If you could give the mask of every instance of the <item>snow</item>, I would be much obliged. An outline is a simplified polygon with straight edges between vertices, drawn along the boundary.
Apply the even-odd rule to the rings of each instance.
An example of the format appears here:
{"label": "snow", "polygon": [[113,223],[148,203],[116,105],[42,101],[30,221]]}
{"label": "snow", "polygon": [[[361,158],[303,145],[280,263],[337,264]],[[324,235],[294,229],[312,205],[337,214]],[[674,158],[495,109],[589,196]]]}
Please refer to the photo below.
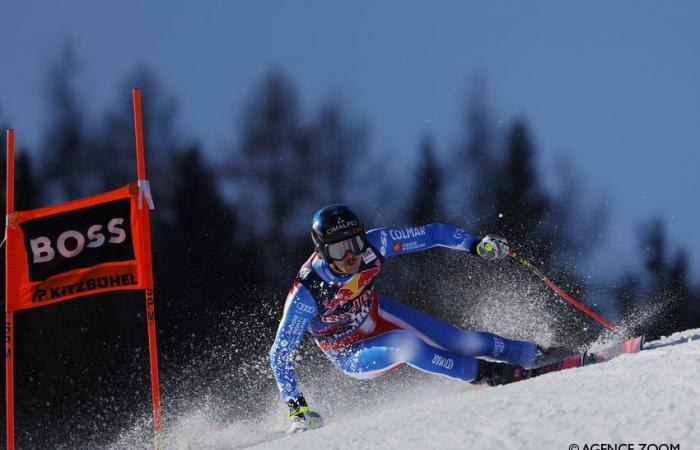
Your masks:
{"label": "snow", "polygon": [[[577,444],[580,450],[593,449],[595,445],[633,444],[622,450],[643,449],[642,444],[654,444],[661,448],[700,449],[700,428],[697,424],[700,411],[700,329],[684,331],[645,345],[644,352],[624,355],[605,363],[564,371],[509,385],[492,388],[470,385],[433,376],[420,376],[419,385],[409,389],[399,374],[394,381],[382,382],[372,401],[359,408],[346,401],[339,405],[310,400],[310,404],[327,417],[326,427],[302,434],[288,435],[282,433],[286,424],[283,405],[274,405],[266,417],[254,423],[233,423],[223,427],[215,427],[203,412],[184,415],[170,425],[165,438],[165,448],[213,450],[243,448],[268,449],[382,449],[391,448],[414,449],[438,448],[443,449],[575,449],[571,444]],[[116,443],[115,448],[126,448]]]}

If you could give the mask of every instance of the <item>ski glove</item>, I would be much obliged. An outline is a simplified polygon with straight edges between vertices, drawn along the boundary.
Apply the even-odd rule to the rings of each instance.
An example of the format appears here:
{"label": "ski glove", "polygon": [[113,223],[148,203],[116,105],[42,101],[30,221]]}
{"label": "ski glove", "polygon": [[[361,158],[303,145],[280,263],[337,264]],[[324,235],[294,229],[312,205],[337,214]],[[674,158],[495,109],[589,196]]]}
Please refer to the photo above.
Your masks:
{"label": "ski glove", "polygon": [[477,254],[481,257],[488,260],[500,259],[506,257],[510,250],[507,242],[504,238],[497,236],[487,235],[479,242],[476,248]]}
{"label": "ski glove", "polygon": [[297,399],[291,399],[287,401],[290,411],[288,416],[291,421],[291,424],[289,432],[294,433],[302,432],[311,429],[320,428],[323,424],[323,420],[320,415],[309,408],[303,396],[302,396]]}

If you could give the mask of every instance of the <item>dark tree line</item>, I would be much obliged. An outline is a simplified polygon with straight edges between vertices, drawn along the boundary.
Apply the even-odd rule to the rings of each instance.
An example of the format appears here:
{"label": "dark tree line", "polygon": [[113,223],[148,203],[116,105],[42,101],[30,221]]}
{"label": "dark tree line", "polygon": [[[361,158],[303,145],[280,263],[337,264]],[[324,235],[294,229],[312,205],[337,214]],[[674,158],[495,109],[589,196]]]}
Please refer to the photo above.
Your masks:
{"label": "dark tree line", "polygon": [[[590,288],[579,267],[598,238],[605,219],[604,207],[582,212],[576,208],[577,189],[564,180],[562,189],[554,194],[544,187],[537,169],[537,150],[525,121],[516,121],[505,134],[493,132],[484,101],[475,100],[465,118],[463,142],[453,149],[438,149],[428,135],[410,152],[418,155],[415,171],[399,179],[381,179],[382,155],[370,152],[368,127],[349,117],[338,102],[330,101],[308,116],[301,111],[295,86],[279,69],[269,72],[249,98],[226,164],[213,164],[199,143],[176,128],[177,101],[147,69],[139,69],[118,89],[114,107],[93,118],[87,115],[85,99],[75,90],[76,57],[69,50],[50,68],[46,90],[49,121],[39,149],[18,148],[16,164],[16,209],[29,209],[105,191],[135,180],[133,128],[129,91],[132,86],[142,87],[148,171],[156,204],[152,225],[160,363],[164,410],[214,394],[228,413],[255,407],[255,399],[275,391],[265,362],[290,281],[312,249],[308,235],[309,218],[318,207],[331,202],[348,202],[366,218],[368,227],[450,222],[482,235],[496,233],[509,239],[521,253],[545,269],[566,290],[585,301]],[[43,437],[42,446],[83,445],[86,433],[98,440],[129,426],[136,418],[148,416],[150,405],[143,296],[121,293],[80,299],[16,314],[17,442]],[[498,315],[500,306],[527,308],[540,301],[556,339],[574,346],[595,340],[601,328],[560,300],[537,281],[513,264],[493,265],[438,248],[389,263],[381,285],[395,297],[461,326],[488,327],[492,323],[479,318],[488,310]],[[607,289],[615,294],[598,309],[612,317],[618,315],[631,334],[644,332],[651,338],[700,325],[700,289],[689,280],[686,254],[672,254],[661,219],[642,227],[640,241],[646,272],[630,272]],[[511,294],[508,306],[492,295]],[[0,115],[0,126],[7,128],[9,119]],[[241,374],[255,381],[242,386]],[[527,339],[530,328],[518,331]]]}

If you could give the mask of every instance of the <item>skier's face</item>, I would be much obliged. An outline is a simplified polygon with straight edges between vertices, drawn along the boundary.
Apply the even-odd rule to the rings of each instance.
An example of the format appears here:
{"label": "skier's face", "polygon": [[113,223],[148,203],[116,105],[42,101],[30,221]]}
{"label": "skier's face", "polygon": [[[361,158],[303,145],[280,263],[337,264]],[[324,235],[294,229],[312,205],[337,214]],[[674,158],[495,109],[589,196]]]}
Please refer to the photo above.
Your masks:
{"label": "skier's face", "polygon": [[335,266],[340,272],[348,274],[352,274],[356,273],[359,269],[361,256],[348,251],[345,255],[342,260],[336,260],[334,263]]}

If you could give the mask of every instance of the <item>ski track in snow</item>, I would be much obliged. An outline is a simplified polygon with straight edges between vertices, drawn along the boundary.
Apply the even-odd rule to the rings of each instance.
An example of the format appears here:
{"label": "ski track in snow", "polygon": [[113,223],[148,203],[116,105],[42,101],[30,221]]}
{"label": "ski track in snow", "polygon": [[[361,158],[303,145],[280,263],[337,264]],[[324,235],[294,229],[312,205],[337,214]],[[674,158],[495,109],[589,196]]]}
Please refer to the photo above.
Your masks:
{"label": "ski track in snow", "polygon": [[[569,449],[571,445],[615,444],[632,443],[640,450],[639,444],[679,444],[681,450],[700,448],[700,428],[697,424],[700,411],[700,329],[685,331],[645,345],[645,350],[637,354],[626,354],[608,362],[554,373],[510,385],[491,388],[476,387],[438,378],[429,378],[411,392],[388,393],[382,404],[329,417],[324,428],[301,434],[289,435],[282,433],[286,423],[283,408],[277,408],[258,423],[237,423],[216,427],[202,414],[194,413],[180,418],[166,430],[165,449],[217,450],[246,448],[263,449],[287,449],[293,446],[306,449],[382,449],[391,448],[414,449],[438,448],[445,449]],[[109,448],[149,448],[121,442]]]}

